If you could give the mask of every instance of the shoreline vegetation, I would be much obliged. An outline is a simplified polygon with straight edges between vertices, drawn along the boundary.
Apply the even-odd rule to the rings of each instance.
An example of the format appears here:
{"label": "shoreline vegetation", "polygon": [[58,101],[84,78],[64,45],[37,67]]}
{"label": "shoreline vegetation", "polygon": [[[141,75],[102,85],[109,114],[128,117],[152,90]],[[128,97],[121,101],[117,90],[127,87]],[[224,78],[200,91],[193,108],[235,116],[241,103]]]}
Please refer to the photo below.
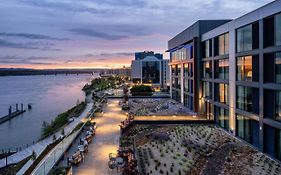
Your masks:
{"label": "shoreline vegetation", "polygon": [[[55,133],[61,129],[63,134],[64,129],[62,128],[69,123],[70,123],[71,118],[77,117],[85,110],[87,103],[85,102],[80,102],[82,103],[77,103],[77,105],[68,110],[67,111],[60,114],[53,120],[49,123],[45,121],[44,121],[42,125],[41,136],[39,140],[45,139],[47,137]],[[85,93],[86,96],[91,95],[93,100],[97,98],[93,97],[97,94],[94,93],[96,92],[110,88],[115,88],[119,85],[125,82],[126,78],[118,76],[111,76],[113,77],[108,77],[94,78],[89,85],[88,82],[82,89]]]}
{"label": "shoreline vegetation", "polygon": [[87,95],[88,95],[93,91],[97,92],[98,91],[104,90],[108,88],[115,88],[119,85],[125,82],[126,78],[123,78],[119,76],[113,76],[111,77],[106,77],[96,78],[92,80],[90,84],[87,83],[82,89],[86,94]]}
{"label": "shoreline vegetation", "polygon": [[67,111],[60,114],[52,121],[49,123],[48,123],[45,121],[43,122],[42,127],[41,138],[39,139],[43,139],[53,134],[59,130],[63,128],[63,126],[64,126],[69,123],[71,118],[75,117],[75,118],[77,117],[85,110],[87,103],[83,101],[84,102],[82,102],[68,110]]}

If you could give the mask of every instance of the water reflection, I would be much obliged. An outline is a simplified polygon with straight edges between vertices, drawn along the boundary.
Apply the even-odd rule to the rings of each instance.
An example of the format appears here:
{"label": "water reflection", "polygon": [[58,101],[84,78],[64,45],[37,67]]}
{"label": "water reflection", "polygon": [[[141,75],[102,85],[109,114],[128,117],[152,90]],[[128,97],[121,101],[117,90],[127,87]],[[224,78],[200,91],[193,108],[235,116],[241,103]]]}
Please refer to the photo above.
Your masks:
{"label": "water reflection", "polygon": [[75,105],[77,101],[81,101],[85,98],[84,94],[81,90],[85,83],[89,81],[94,76],[90,75],[50,75],[46,76],[16,76],[0,77],[0,116],[4,116],[8,113],[8,109],[11,104],[22,103],[24,104],[26,109],[28,103],[32,103],[32,110],[28,111],[21,115],[7,122],[0,125],[0,149],[14,147],[25,146],[35,141],[40,137],[42,122],[45,121],[50,122],[58,114]]}

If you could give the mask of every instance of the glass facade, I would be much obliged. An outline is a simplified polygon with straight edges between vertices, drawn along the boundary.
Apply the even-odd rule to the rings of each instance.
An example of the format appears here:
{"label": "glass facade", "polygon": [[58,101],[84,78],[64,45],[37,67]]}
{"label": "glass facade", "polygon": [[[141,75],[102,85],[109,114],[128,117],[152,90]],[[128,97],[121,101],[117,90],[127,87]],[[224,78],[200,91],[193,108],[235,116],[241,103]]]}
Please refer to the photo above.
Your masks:
{"label": "glass facade", "polygon": [[207,61],[203,62],[203,78],[212,78],[212,62],[210,61]]}
{"label": "glass facade", "polygon": [[279,45],[277,46],[281,45],[281,14],[276,14],[278,15],[275,15],[274,23],[275,37],[275,45]]}
{"label": "glass facade", "polygon": [[229,130],[229,111],[226,109],[219,107],[215,106],[215,116],[218,120],[218,125],[223,128],[227,130]]}
{"label": "glass facade", "polygon": [[253,113],[258,114],[259,114],[259,89],[257,88],[248,87],[244,86],[237,86],[236,91],[236,108],[244,111]]}
{"label": "glass facade", "polygon": [[245,116],[239,115],[237,115],[236,120],[236,122],[237,136],[246,141],[252,144],[257,147],[259,146],[259,122],[251,119]]}
{"label": "glass facade", "polygon": [[206,98],[211,99],[212,97],[212,84],[209,82],[203,82],[203,97]]}
{"label": "glass facade", "polygon": [[181,48],[171,52],[170,55],[172,62],[184,60],[191,59],[193,58],[193,46],[189,44],[187,45],[186,45]]}
{"label": "glass facade", "polygon": [[215,63],[215,78],[222,79],[229,79],[229,63],[228,59],[225,59],[221,60],[216,60]]}
{"label": "glass facade", "polygon": [[226,34],[220,35],[218,38],[218,55],[224,55],[229,53],[229,35],[227,32]]}
{"label": "glass facade", "polygon": [[216,82],[215,87],[215,99],[216,101],[221,103],[228,104],[229,102],[229,89],[228,84],[219,83],[217,84]]}
{"label": "glass facade", "polygon": [[252,25],[247,25],[247,26],[237,29],[237,34],[236,32],[237,40],[237,52],[247,51],[252,50]]}
{"label": "glass facade", "polygon": [[160,62],[158,61],[144,61],[146,62],[142,62],[142,82],[145,83],[156,83],[154,84],[160,83]]}
{"label": "glass facade", "polygon": [[259,81],[259,58],[256,54],[255,56],[250,56],[238,57],[236,62],[237,76],[237,80],[240,81]]}

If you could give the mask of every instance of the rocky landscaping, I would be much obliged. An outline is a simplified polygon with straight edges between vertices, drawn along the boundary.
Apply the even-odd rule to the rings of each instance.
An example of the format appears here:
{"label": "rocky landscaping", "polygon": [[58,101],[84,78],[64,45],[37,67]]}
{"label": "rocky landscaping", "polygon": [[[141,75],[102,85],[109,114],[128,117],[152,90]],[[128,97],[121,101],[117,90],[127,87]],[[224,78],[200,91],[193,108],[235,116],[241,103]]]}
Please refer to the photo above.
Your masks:
{"label": "rocky landscaping", "polygon": [[227,133],[223,130],[212,125],[179,125],[161,126],[135,125],[121,137],[121,146],[125,146],[134,145],[135,149],[135,153],[138,159],[139,170],[141,174],[151,174],[155,175],[160,174],[194,174],[211,175],[215,174],[232,175],[243,175],[258,174],[265,175],[269,174],[274,175],[281,174],[281,168],[279,163],[245,143]]}
{"label": "rocky landscaping", "polygon": [[131,110],[129,110],[137,116],[138,116],[159,115],[195,115],[195,113],[191,111],[182,104],[175,101],[171,99],[153,98],[147,98],[145,99],[129,99],[129,106]]}

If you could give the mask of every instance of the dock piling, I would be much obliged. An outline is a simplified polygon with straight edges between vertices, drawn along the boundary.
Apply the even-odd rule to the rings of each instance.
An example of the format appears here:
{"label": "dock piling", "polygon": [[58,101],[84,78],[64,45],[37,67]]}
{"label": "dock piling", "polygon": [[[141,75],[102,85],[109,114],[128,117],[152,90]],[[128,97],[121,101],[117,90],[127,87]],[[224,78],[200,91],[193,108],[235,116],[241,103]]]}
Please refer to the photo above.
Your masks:
{"label": "dock piling", "polygon": [[11,115],[12,111],[12,107],[10,105],[9,110],[9,117]]}
{"label": "dock piling", "polygon": [[18,111],[18,104],[16,104],[16,111]]}

